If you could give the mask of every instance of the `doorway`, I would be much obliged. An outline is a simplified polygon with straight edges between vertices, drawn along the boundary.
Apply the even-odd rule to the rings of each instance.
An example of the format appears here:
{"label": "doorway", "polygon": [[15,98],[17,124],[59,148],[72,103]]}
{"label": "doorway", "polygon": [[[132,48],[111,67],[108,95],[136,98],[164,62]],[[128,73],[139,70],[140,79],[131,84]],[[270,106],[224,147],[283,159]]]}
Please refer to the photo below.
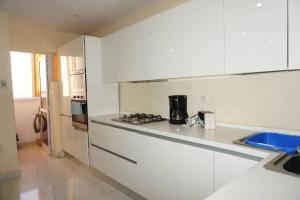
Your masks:
{"label": "doorway", "polygon": [[54,70],[53,64],[54,54],[37,54],[25,52],[15,52],[11,52],[11,68],[12,74],[13,92],[15,111],[17,142],[19,148],[32,145],[38,145],[51,156],[51,121],[49,95],[49,83],[54,80],[53,72]]}

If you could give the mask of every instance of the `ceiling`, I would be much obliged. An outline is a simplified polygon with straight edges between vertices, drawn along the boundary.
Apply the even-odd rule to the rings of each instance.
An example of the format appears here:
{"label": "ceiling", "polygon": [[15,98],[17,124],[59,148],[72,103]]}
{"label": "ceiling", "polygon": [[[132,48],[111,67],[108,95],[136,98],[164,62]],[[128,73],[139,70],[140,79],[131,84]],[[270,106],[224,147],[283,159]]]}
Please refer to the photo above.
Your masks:
{"label": "ceiling", "polygon": [[93,32],[100,28],[121,18],[128,15],[133,12],[146,6],[151,3],[158,2],[161,0],[0,0],[0,12],[5,12],[9,14],[9,19],[11,22],[35,25],[41,25],[63,31],[80,34],[88,34]]}

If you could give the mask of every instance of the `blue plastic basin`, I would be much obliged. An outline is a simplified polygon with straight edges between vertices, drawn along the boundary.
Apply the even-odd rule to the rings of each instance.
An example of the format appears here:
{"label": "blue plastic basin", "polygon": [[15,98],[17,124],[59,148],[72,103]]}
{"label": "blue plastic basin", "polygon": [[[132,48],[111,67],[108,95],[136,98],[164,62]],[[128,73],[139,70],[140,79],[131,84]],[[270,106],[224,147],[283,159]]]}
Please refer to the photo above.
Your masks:
{"label": "blue plastic basin", "polygon": [[249,137],[245,139],[245,143],[252,146],[270,150],[281,151],[282,151],[288,154],[296,154],[297,152],[297,148],[300,144],[300,136],[290,135],[281,134],[277,133],[262,132],[255,135]]}

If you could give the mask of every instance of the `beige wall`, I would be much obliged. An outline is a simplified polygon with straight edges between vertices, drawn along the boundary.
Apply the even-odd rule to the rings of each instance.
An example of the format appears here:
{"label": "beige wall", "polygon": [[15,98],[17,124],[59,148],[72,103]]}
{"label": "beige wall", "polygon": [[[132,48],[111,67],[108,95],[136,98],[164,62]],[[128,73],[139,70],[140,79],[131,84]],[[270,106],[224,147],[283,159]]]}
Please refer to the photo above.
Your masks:
{"label": "beige wall", "polygon": [[10,67],[9,46],[8,19],[6,14],[0,13],[0,42],[1,46],[0,51],[0,80],[7,80],[7,88],[0,88],[0,135],[0,177],[4,174],[18,169],[17,157],[16,136],[15,126],[14,109],[12,90],[11,73]]}
{"label": "beige wall", "polygon": [[42,27],[13,23],[9,23],[9,32],[10,36],[11,50],[16,51],[45,53],[48,52],[56,52],[58,47],[70,41],[78,36],[77,34],[68,33]]}
{"label": "beige wall", "polygon": [[137,11],[125,17],[120,20],[102,27],[97,31],[96,32],[91,34],[91,35],[95,36],[102,37],[109,34],[121,29],[125,27],[136,23],[142,20],[147,18],[178,5],[183,3],[184,2],[188,1],[189,0],[159,0],[161,1],[157,1],[154,3],[150,4],[144,8]]}
{"label": "beige wall", "polygon": [[188,111],[190,115],[197,113],[198,110],[205,109],[216,112],[218,122],[223,122],[246,125],[295,130],[300,130],[300,71],[282,72],[248,75],[244,75],[221,77],[215,77],[181,80],[174,80],[167,82],[143,83],[125,83],[121,84],[121,110],[132,112],[147,112],[161,114],[169,118],[168,110],[169,106],[168,101],[168,96],[180,94],[188,95]]}

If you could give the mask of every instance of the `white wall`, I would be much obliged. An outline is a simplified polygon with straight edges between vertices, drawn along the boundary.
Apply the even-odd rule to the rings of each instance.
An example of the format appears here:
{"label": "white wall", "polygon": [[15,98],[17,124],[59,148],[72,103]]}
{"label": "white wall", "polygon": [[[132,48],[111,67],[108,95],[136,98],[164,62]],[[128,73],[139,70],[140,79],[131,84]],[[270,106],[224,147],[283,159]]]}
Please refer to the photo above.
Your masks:
{"label": "white wall", "polygon": [[10,62],[10,56],[9,51],[10,49],[9,44],[8,21],[8,16],[4,13],[0,13],[0,42],[1,46],[0,51],[0,80],[6,80],[8,86],[4,88],[0,88],[0,135],[0,177],[8,173],[13,172],[18,169],[17,156],[16,135],[15,126],[14,109],[12,89],[11,73]]}
{"label": "white wall", "polygon": [[14,102],[15,113],[16,127],[16,131],[18,134],[21,143],[22,142],[31,142],[35,141],[38,135],[34,132],[33,125],[33,121],[34,117],[38,110],[38,108],[40,104],[40,99],[38,98],[30,98],[28,99],[15,99]]}

